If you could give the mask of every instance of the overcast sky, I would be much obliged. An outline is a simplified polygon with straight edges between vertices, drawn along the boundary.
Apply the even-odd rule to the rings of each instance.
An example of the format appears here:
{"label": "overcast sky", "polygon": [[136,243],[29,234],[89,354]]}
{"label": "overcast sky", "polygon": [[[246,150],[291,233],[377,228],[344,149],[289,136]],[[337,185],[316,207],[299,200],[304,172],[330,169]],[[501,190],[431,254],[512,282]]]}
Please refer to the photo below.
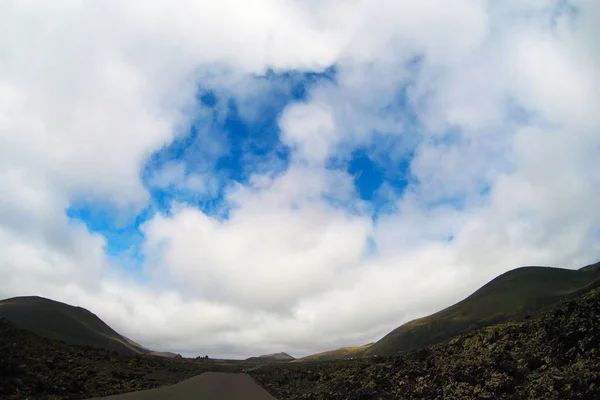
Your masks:
{"label": "overcast sky", "polygon": [[297,357],[329,349],[372,342],[406,321],[429,314],[460,300],[502,272],[527,264],[576,268],[600,260],[600,2],[596,0],[400,0],[10,1],[0,2],[0,298],[36,294],[88,308],[121,333],[153,349],[179,352],[187,356],[240,357],[283,351]]}

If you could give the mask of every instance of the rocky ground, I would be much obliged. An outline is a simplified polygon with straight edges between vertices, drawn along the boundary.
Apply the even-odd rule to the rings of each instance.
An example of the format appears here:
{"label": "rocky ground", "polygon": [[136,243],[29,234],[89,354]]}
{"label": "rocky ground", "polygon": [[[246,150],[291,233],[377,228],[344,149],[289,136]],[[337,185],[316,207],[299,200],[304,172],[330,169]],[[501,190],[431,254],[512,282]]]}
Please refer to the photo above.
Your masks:
{"label": "rocky ground", "polygon": [[249,374],[279,399],[340,399],[349,400],[372,399],[600,399],[600,288],[578,297],[564,301],[540,316],[521,323],[514,323],[485,328],[453,339],[445,343],[392,357],[327,362],[274,364],[256,368],[255,364],[213,362],[208,360],[172,359],[127,354],[74,346],[42,338],[17,328],[5,321],[0,321],[0,399],[37,399],[86,398],[152,388],[177,382],[207,371],[238,372],[253,367]]}
{"label": "rocky ground", "polygon": [[221,363],[208,360],[172,359],[101,350],[88,347],[71,346],[61,342],[42,338],[14,326],[4,320],[0,320],[0,399],[77,399],[94,397],[152,388],[175,383],[207,371],[228,372],[239,372],[249,366],[239,363]]}
{"label": "rocky ground", "polygon": [[487,328],[455,338],[445,343],[391,357],[362,359],[342,362],[298,363],[264,367],[251,372],[252,376],[279,399],[340,399],[349,400],[372,399],[600,399],[600,288],[579,297],[562,302],[539,317],[520,323],[506,324]]}

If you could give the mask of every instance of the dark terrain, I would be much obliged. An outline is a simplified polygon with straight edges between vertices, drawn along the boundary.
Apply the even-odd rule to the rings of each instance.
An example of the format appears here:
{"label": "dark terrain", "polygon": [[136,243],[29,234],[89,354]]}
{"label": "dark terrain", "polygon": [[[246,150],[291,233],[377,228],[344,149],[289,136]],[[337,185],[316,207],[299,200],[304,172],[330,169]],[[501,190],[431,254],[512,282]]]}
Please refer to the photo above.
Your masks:
{"label": "dark terrain", "polygon": [[[278,399],[461,399],[468,398],[507,399],[600,399],[600,281],[598,275],[600,263],[574,271],[536,267],[521,268],[501,275],[461,302],[439,313],[404,325],[382,339],[384,356],[365,356],[377,344],[360,348],[346,348],[318,355],[332,357],[364,356],[358,359],[319,362],[296,360],[284,353],[250,358],[251,362],[167,357],[161,357],[117,333],[95,315],[84,309],[36,297],[16,298],[0,302],[0,329],[0,399],[75,399],[97,397],[155,388],[176,383],[208,371],[237,373],[246,371]],[[431,341],[432,345],[412,348]],[[408,345],[396,340],[406,338]]]}
{"label": "dark terrain", "polygon": [[[511,323],[488,327],[460,336],[444,343],[390,357],[374,357],[345,361],[291,363],[266,365],[248,372],[278,399],[463,399],[467,398],[498,399],[600,399],[600,287],[558,303],[538,317],[519,323]],[[207,371],[240,372],[252,364],[242,363],[221,363],[208,360],[176,359],[74,346],[41,337],[18,328],[3,320],[0,324],[0,399],[34,399],[87,398],[152,388],[175,383]]]}
{"label": "dark terrain", "polygon": [[245,361],[250,362],[256,362],[260,363],[269,362],[287,362],[295,360],[295,358],[286,353],[282,352],[278,353],[263,355],[256,357],[251,357],[246,359]]}
{"label": "dark terrain", "polygon": [[372,357],[348,361],[293,363],[282,365],[268,365],[251,372],[252,376],[279,399],[329,399],[333,400],[392,399],[600,399],[600,287],[559,303],[538,317],[519,323],[509,323],[484,328],[452,339],[444,343],[390,357]]}
{"label": "dark terrain", "polygon": [[519,321],[528,316],[535,315],[564,297],[593,285],[600,276],[600,264],[595,264],[576,270],[546,267],[522,267],[507,272],[497,277],[462,301],[435,314],[408,322],[391,332],[361,354],[366,355],[390,355],[398,352],[417,349],[444,341],[463,333],[486,326],[513,321]]}
{"label": "dark terrain", "polygon": [[169,358],[71,345],[55,340],[44,338],[19,328],[2,318],[0,325],[0,399],[79,399],[103,396],[169,385],[208,371],[225,372],[241,372],[249,364],[226,362],[219,362],[202,359],[181,359]]}

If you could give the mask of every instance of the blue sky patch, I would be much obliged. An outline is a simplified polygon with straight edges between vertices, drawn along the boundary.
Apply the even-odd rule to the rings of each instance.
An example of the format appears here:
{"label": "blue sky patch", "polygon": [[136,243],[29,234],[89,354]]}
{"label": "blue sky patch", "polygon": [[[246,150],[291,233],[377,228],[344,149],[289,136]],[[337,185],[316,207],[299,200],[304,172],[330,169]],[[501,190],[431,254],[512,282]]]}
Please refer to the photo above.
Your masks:
{"label": "blue sky patch", "polygon": [[[140,225],[152,218],[157,212],[168,214],[173,203],[182,203],[192,206],[217,219],[227,219],[230,211],[224,195],[233,184],[247,184],[250,176],[255,173],[276,175],[287,170],[290,162],[290,149],[281,142],[278,120],[286,106],[294,102],[309,100],[311,89],[317,85],[335,85],[336,69],[332,67],[320,73],[278,72],[270,70],[261,76],[249,77],[247,94],[241,95],[207,85],[198,85],[195,108],[191,113],[188,128],[167,145],[151,154],[141,172],[141,178],[150,195],[149,205],[138,215],[132,216],[126,221],[117,221],[113,211],[101,204],[77,202],[66,210],[68,217],[85,222],[90,231],[104,235],[108,242],[106,252],[109,257],[122,258],[132,272],[144,263],[140,248],[143,241]],[[328,160],[327,168],[344,171],[353,177],[357,197],[353,199],[327,199],[332,205],[356,214],[369,213],[376,220],[379,214],[393,212],[397,202],[411,182],[410,164],[420,140],[418,119],[410,105],[410,84],[400,87],[391,103],[379,112],[391,115],[400,122],[402,133],[370,132],[369,141],[357,148],[350,145]],[[457,133],[452,131],[443,140],[452,140]],[[415,59],[413,68],[418,69],[421,59]],[[371,243],[370,252],[376,251],[375,243]],[[194,179],[201,184],[188,184]]]}
{"label": "blue sky patch", "polygon": [[143,236],[139,230],[139,226],[149,218],[151,214],[148,208],[133,218],[122,217],[116,214],[115,210],[98,204],[92,205],[85,202],[77,201],[65,210],[66,215],[70,219],[84,222],[89,231],[103,235],[107,242],[105,249],[106,254],[110,258],[121,258],[120,266],[131,273],[139,272],[144,259],[140,251],[140,247],[143,240]]}
{"label": "blue sky patch", "polygon": [[372,199],[376,191],[384,183],[385,173],[381,167],[373,162],[369,157],[366,151],[357,150],[353,153],[348,165],[348,173],[353,176],[355,185],[360,195],[363,200],[372,200]]}
{"label": "blue sky patch", "polygon": [[[196,102],[187,131],[179,135],[170,143],[152,154],[141,171],[141,178],[150,195],[150,202],[139,215],[124,217],[105,204],[76,201],[65,210],[67,218],[84,222],[90,231],[103,235],[107,241],[106,252],[109,257],[126,259],[124,268],[134,272],[139,271],[144,258],[139,249],[144,237],[139,228],[158,212],[168,214],[173,202],[184,203],[198,208],[207,214],[219,218],[227,218],[229,209],[224,199],[225,189],[234,182],[245,184],[252,173],[281,173],[288,168],[290,150],[279,139],[278,119],[285,107],[292,102],[307,100],[312,87],[319,84],[335,84],[336,68],[331,67],[321,72],[277,72],[269,69],[264,75],[250,77],[250,84],[260,86],[259,96],[247,98],[221,92],[216,88],[199,84],[195,98]],[[152,178],[163,169],[174,164],[183,165],[183,176],[177,177],[182,181],[177,184],[153,185]],[[185,180],[192,176],[207,176],[211,183],[211,191],[197,192],[185,186]]]}

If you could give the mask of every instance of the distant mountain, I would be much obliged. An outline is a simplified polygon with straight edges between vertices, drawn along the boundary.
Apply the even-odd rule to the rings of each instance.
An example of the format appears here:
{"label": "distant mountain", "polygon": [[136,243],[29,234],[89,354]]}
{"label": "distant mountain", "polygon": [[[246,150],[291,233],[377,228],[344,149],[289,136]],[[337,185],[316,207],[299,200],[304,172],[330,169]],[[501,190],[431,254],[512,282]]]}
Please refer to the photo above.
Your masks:
{"label": "distant mountain", "polygon": [[252,362],[280,362],[291,361],[295,360],[295,358],[284,352],[279,352],[281,353],[278,353],[263,355],[256,357],[251,357],[245,360],[245,361]]}
{"label": "distant mountain", "polygon": [[575,270],[546,267],[522,267],[505,273],[497,277],[468,297],[460,302],[435,314],[406,323],[390,333],[364,351],[363,355],[390,355],[402,351],[413,350],[444,341],[461,334],[483,327],[510,321],[517,321],[539,313],[545,308],[555,303],[564,297],[585,291],[594,286],[600,284],[600,262]]}
{"label": "distant mountain", "polygon": [[362,353],[374,345],[374,343],[370,343],[362,346],[352,347],[345,347],[330,351],[327,351],[311,355],[296,360],[294,360],[298,362],[311,361],[326,361],[343,359],[350,358],[360,357]]}
{"label": "distant mountain", "polygon": [[0,318],[4,318],[20,328],[28,330],[40,336],[63,341],[69,344],[115,350],[170,357],[175,354],[163,352],[154,352],[119,334],[94,314],[86,309],[70,305],[41,297],[31,296],[33,297],[16,297],[0,301]]}

